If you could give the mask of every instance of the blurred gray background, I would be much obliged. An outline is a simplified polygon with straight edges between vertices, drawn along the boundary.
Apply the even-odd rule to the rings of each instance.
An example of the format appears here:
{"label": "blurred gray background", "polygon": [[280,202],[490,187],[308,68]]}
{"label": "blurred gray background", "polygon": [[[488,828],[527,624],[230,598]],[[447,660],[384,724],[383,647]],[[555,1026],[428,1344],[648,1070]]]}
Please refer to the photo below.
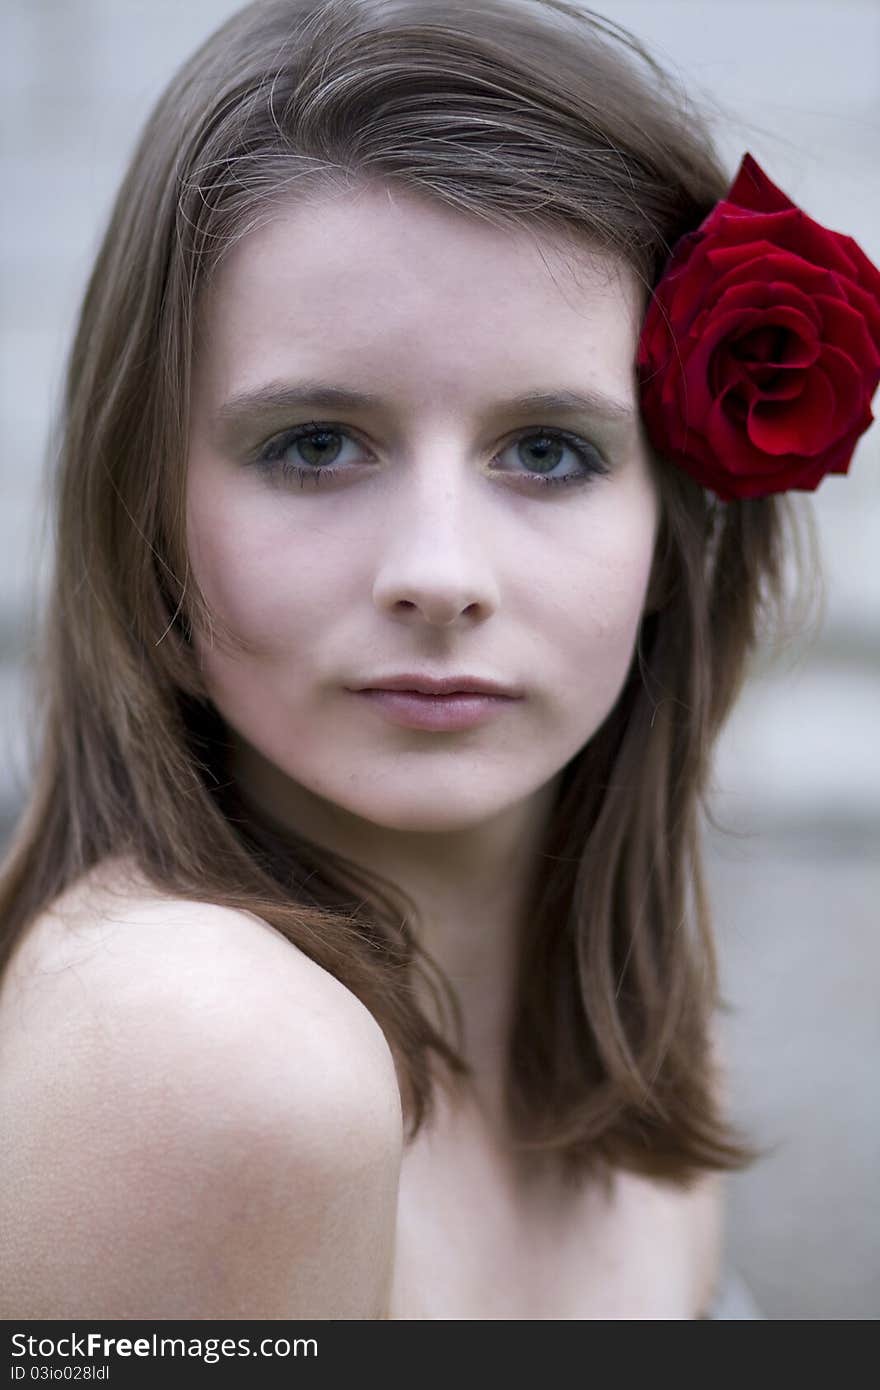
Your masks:
{"label": "blurred gray background", "polygon": [[[848,477],[832,477],[802,502],[817,517],[827,598],[822,619],[759,652],[749,684],[717,752],[713,811],[726,833],[706,827],[706,843],[725,994],[733,1009],[721,1022],[730,1071],[733,1117],[774,1154],[729,1182],[728,1251],[768,1318],[875,1319],[880,1315],[880,798],[880,432],[879,423],[862,439]],[[2,53],[2,447],[0,469],[0,844],[7,840],[28,779],[22,661],[27,648],[29,605],[39,600],[46,573],[44,452],[76,309],[113,194],[140,126],[171,72],[238,4],[216,0],[4,0]],[[732,173],[746,148],[792,198],[821,223],[851,235],[880,264],[880,3],[876,0],[607,0],[599,12],[631,29],[686,81],[697,105],[717,113],[717,136]]]}

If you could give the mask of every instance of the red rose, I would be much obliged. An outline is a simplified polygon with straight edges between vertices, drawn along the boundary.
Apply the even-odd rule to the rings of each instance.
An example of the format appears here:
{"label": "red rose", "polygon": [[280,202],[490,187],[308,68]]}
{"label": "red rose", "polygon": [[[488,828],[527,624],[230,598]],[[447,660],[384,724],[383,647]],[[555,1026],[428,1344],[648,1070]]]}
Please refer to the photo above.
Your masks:
{"label": "red rose", "polygon": [[822,227],[797,208],[746,153],[727,198],[719,202],[697,230],[680,239],[655,290],[642,327],[637,360],[642,410],[648,436],[658,453],[726,500],[765,495],[790,489],[813,490],[827,472],[846,473],[857,441],[873,420],[870,403],[880,378],[880,273],[851,238]]}

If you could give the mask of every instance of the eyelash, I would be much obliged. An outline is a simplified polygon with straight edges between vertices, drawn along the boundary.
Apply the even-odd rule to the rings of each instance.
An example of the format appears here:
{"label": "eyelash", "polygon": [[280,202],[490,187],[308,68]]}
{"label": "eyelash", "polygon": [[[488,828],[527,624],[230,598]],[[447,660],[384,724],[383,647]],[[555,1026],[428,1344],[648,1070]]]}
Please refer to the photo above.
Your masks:
{"label": "eyelash", "polygon": [[[260,470],[271,475],[281,475],[285,480],[298,477],[302,488],[307,479],[314,479],[316,487],[321,478],[331,478],[348,470],[331,465],[310,468],[287,463],[281,456],[285,450],[300,439],[324,433],[353,438],[348,431],[334,425],[311,422],[287,431],[266,443],[253,460]],[[582,473],[553,478],[536,474],[514,474],[541,488],[589,482],[594,476],[607,474],[609,470],[594,446],[579,437],[563,430],[539,427],[525,432],[514,438],[513,443],[528,439],[542,439],[558,440],[570,446],[579,457],[586,471]]]}

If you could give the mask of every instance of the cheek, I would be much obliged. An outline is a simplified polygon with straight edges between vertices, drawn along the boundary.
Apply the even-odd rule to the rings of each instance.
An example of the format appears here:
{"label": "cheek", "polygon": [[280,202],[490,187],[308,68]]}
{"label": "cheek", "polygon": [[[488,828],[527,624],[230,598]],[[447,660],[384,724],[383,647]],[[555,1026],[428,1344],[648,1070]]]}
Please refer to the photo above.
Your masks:
{"label": "cheek", "polygon": [[200,488],[197,475],[188,487],[187,522],[189,551],[193,572],[217,620],[234,636],[247,643],[252,657],[270,659],[279,652],[289,652],[325,619],[335,593],[338,597],[341,576],[334,571],[333,548],[322,545],[313,528],[295,526],[282,500],[263,490],[213,486],[208,494]]}
{"label": "cheek", "polygon": [[632,661],[650,575],[655,531],[655,511],[648,507],[633,520],[633,514],[594,533],[579,563],[570,563],[564,601],[554,610],[558,617],[549,647],[561,655],[562,667],[558,673],[558,687],[573,704],[576,718],[582,718],[588,730],[609,714],[622,689]]}

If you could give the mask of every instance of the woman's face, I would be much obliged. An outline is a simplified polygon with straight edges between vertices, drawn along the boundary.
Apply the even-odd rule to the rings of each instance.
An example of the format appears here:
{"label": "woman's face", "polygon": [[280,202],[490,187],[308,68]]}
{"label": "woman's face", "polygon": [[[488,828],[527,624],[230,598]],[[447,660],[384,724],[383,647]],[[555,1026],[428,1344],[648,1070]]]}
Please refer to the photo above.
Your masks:
{"label": "woman's face", "polygon": [[[641,313],[637,281],[626,268],[542,238],[501,231],[427,202],[373,187],[295,205],[240,241],[225,258],[202,304],[187,484],[188,541],[194,573],[217,617],[245,647],[197,635],[196,647],[213,701],[233,733],[239,773],[259,798],[310,818],[347,813],[388,829],[438,832],[473,827],[538,796],[602,724],[616,702],[631,663],[651,567],[660,509],[638,420],[634,362]],[[358,689],[403,673],[487,677],[516,692],[463,728],[414,728],[407,715]],[[513,402],[537,394],[596,397],[591,403]],[[371,398],[358,403],[305,390],[310,382]]]}

